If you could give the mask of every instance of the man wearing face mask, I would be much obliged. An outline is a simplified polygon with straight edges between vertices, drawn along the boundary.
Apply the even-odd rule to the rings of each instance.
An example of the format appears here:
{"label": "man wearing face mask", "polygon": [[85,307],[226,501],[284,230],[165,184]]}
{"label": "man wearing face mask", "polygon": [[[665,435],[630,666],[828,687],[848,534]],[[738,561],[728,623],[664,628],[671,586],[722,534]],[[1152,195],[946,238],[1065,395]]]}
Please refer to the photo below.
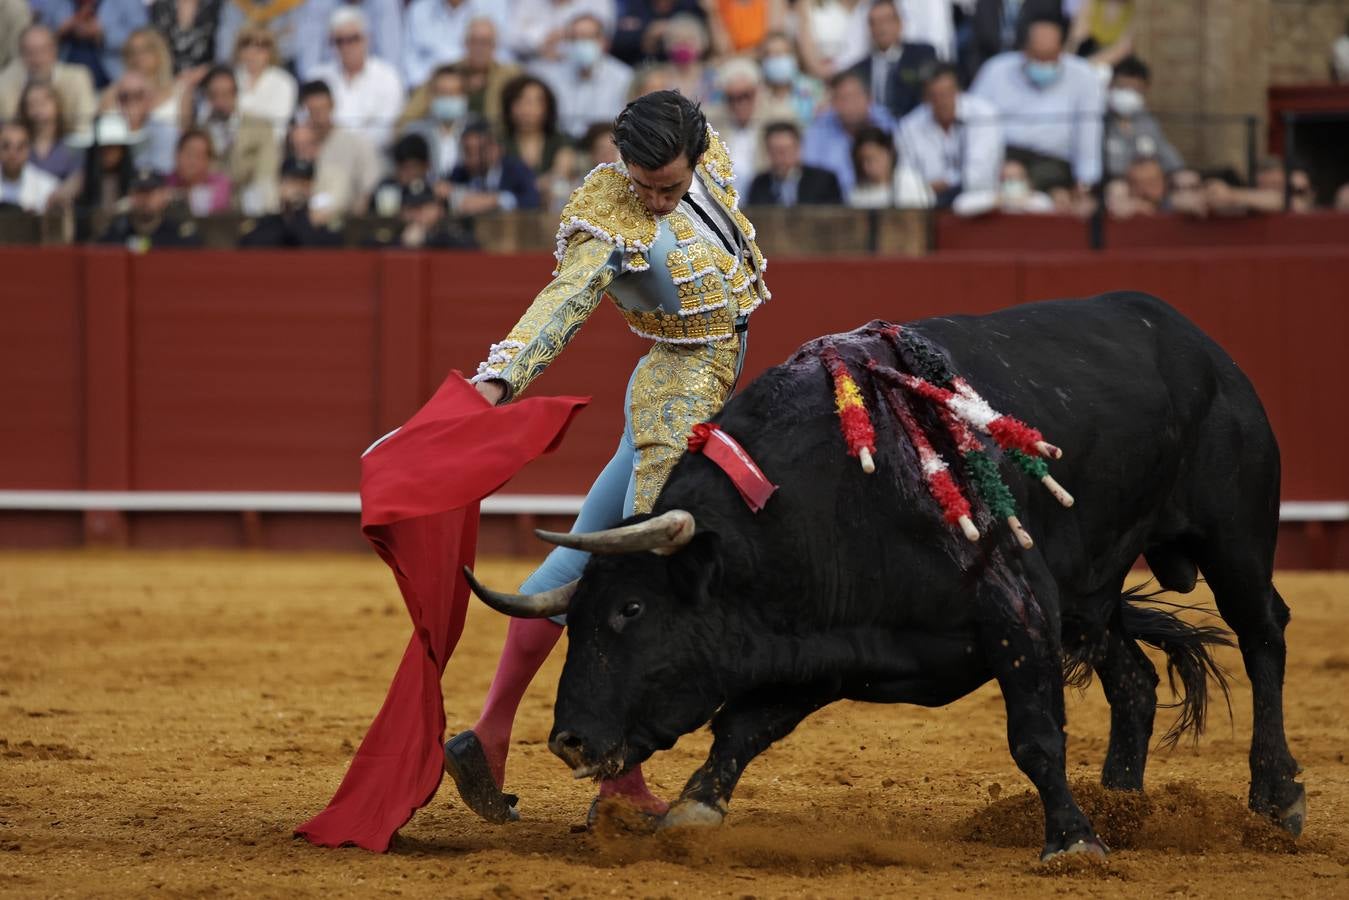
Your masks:
{"label": "man wearing face mask", "polygon": [[421,135],[430,149],[430,172],[432,181],[444,181],[459,163],[460,144],[465,125],[469,117],[469,101],[464,74],[458,66],[446,65],[435,69],[428,84],[429,96],[427,116],[411,123],[405,133]]}
{"label": "man wearing face mask", "polygon": [[632,70],[608,53],[608,44],[602,21],[590,12],[576,15],[568,24],[565,41],[562,46],[563,59],[557,62],[541,61],[531,68],[534,74],[547,83],[557,99],[559,128],[573,139],[580,139],[589,127],[597,122],[610,121],[623,108],[632,78]]}
{"label": "man wearing face mask", "polygon": [[764,40],[760,48],[759,57],[764,82],[761,102],[765,119],[769,121],[787,121],[803,127],[811,121],[822,101],[824,92],[823,85],[816,79],[800,71],[795,43],[784,32],[772,32]]}
{"label": "man wearing face mask", "polygon": [[1165,136],[1155,118],[1147,111],[1145,98],[1150,82],[1149,68],[1134,55],[1123,60],[1115,67],[1107,96],[1108,114],[1106,128],[1106,172],[1108,177],[1124,177],[1135,160],[1142,158],[1156,159],[1168,174],[1184,167],[1184,160]]}
{"label": "man wearing face mask", "polygon": [[1075,189],[1080,197],[1101,178],[1101,135],[1104,100],[1101,82],[1087,61],[1063,52],[1065,26],[1061,17],[1045,15],[1029,23],[1024,50],[1002,53],[985,63],[969,92],[993,104],[1003,119],[1007,158],[1023,163],[1035,190]]}

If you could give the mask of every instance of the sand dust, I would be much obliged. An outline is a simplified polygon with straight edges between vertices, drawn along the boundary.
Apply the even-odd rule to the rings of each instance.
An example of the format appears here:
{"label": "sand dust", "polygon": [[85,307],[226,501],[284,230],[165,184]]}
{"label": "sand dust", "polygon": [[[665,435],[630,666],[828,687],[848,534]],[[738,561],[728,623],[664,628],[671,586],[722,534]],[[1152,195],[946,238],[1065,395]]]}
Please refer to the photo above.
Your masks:
{"label": "sand dust", "polygon": [[[1000,696],[990,686],[943,710],[840,704],[819,713],[749,767],[720,831],[642,836],[578,833],[594,786],[574,780],[545,747],[560,650],[524,702],[508,771],[508,789],[521,795],[522,823],[497,829],[463,809],[449,786],[405,828],[391,854],[319,849],[291,838],[291,829],[325,805],[384,693],[410,629],[392,578],[374,556],[80,553],[0,554],[0,894],[11,896],[407,896],[574,897],[997,896],[1299,898],[1349,896],[1349,652],[1349,575],[1285,574],[1277,581],[1293,612],[1286,698],[1289,740],[1305,771],[1310,820],[1302,840],[1291,842],[1246,812],[1249,693],[1243,675],[1234,676],[1233,723],[1217,708],[1201,746],[1153,753],[1146,796],[1117,795],[1095,786],[1107,736],[1108,712],[1098,686],[1069,697],[1070,771],[1078,798],[1115,851],[1105,864],[1038,865],[1041,809],[1008,754]],[[506,623],[476,605],[444,681],[451,728],[472,722],[487,684]],[[674,795],[707,751],[707,733],[691,735],[648,765],[649,777],[663,794]],[[529,569],[525,563],[497,561],[478,566],[487,582],[510,587]],[[1240,658],[1224,650],[1221,661],[1240,674]]]}

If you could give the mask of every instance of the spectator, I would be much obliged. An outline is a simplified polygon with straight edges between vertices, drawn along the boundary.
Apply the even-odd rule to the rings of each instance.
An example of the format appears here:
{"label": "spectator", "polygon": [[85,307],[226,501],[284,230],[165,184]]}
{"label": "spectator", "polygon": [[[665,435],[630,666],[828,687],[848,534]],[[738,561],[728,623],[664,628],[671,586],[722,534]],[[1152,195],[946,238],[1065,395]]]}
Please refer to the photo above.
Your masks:
{"label": "spectator", "polygon": [[697,103],[707,98],[712,89],[712,74],[703,62],[709,46],[708,32],[701,19],[691,16],[676,16],[669,21],[664,30],[664,52],[668,62],[668,80],[666,88],[677,90]]}
{"label": "spectator", "polygon": [[1173,212],[1199,217],[1207,216],[1207,206],[1204,195],[1203,180],[1199,172],[1193,169],[1183,168],[1170,173],[1168,177],[1170,207]]}
{"label": "spectator", "polygon": [[404,89],[397,71],[390,63],[370,55],[368,45],[369,26],[364,13],[352,6],[341,6],[334,12],[330,24],[331,40],[337,51],[337,60],[315,67],[315,80],[327,82],[335,102],[334,119],[342,127],[362,133],[377,147],[385,144],[404,102]]}
{"label": "spectator", "polygon": [[195,224],[191,221],[178,222],[167,213],[172,199],[162,176],[153,170],[145,169],[137,172],[130,185],[128,199],[128,210],[114,219],[99,239],[99,243],[125,245],[134,252],[144,252],[153,247],[167,248],[201,246]]}
{"label": "spectator", "polygon": [[299,11],[296,68],[299,78],[311,81],[318,66],[335,62],[336,57],[332,43],[328,39],[329,27],[333,14],[342,6],[352,6],[362,10],[369,24],[369,46],[371,55],[399,66],[403,59],[403,0],[305,0]]}
{"label": "spectator", "polygon": [[1334,209],[1338,212],[1342,212],[1349,213],[1349,182],[1340,187],[1336,193],[1335,198]]}
{"label": "spectator", "polygon": [[236,191],[239,208],[247,215],[258,215],[276,208],[279,147],[272,124],[264,119],[241,112],[234,73],[226,66],[217,66],[208,73],[202,84],[205,106],[200,125],[211,140],[212,156],[221,162]]}
{"label": "spectator", "polygon": [[1342,83],[1349,83],[1349,20],[1347,20],[1343,33],[1336,38],[1332,45],[1331,72],[1333,80]]}
{"label": "spectator", "polygon": [[184,204],[194,217],[202,217],[228,212],[231,208],[232,186],[228,176],[213,169],[212,147],[211,138],[205,131],[194,128],[184,132],[178,142],[174,168],[165,181],[172,193],[174,199]]}
{"label": "spectator", "polygon": [[28,131],[30,146],[30,161],[35,167],[56,177],[60,184],[55,198],[70,201],[78,193],[83,165],[83,155],[79,150],[67,144],[64,123],[60,108],[60,97],[49,83],[33,82],[26,87],[21,99],[18,120]]}
{"label": "spectator", "polygon": [[216,37],[221,11],[221,0],[151,0],[149,7],[149,24],[160,33],[168,45],[174,74],[199,67],[209,66],[215,58]]}
{"label": "spectator", "polygon": [[553,93],[542,80],[524,74],[507,85],[502,97],[505,126],[504,150],[507,158],[514,157],[524,162],[535,176],[541,203],[548,208],[556,193],[560,194],[568,184],[575,160],[569,141],[558,130],[557,103]]}
{"label": "spectator", "polygon": [[616,145],[613,140],[613,127],[612,122],[600,122],[591,126],[581,140],[580,147],[585,153],[588,159],[589,168],[607,163],[611,164],[620,162],[620,158]]}
{"label": "spectator", "polygon": [[960,92],[956,67],[942,63],[932,70],[925,87],[925,102],[900,121],[896,138],[905,158],[921,174],[936,198],[938,206],[949,206],[962,190],[992,191],[997,185],[1003,158],[1003,138],[996,110],[986,100]]}
{"label": "spectator", "polygon": [[900,0],[899,5],[902,16],[905,36],[913,43],[931,45],[940,61],[952,63],[956,60],[956,37],[955,8],[958,6],[968,11],[973,5],[972,0]]}
{"label": "spectator", "polygon": [[721,57],[750,52],[759,46],[768,34],[786,27],[787,21],[787,6],[785,0],[716,0],[710,6],[709,26],[716,55]]}
{"label": "spectator", "polygon": [[151,84],[140,72],[128,66],[119,80],[112,85],[113,92],[110,99],[115,104],[114,109],[123,117],[129,130],[135,137],[132,143],[133,164],[136,169],[149,168],[161,173],[172,170],[176,145],[179,133],[177,110],[178,102],[177,96],[171,96],[172,103],[165,102],[156,107],[154,103],[155,94]]}
{"label": "spectator", "polygon": [[270,123],[279,143],[296,108],[298,87],[293,76],[280,66],[277,40],[265,27],[248,24],[239,29],[231,59],[233,63],[238,89],[238,109],[241,114],[255,117]]}
{"label": "spectator", "polygon": [[698,17],[703,16],[703,0],[626,0],[623,5],[623,14],[618,18],[613,39],[612,54],[631,67],[662,59],[664,30],[670,19],[678,15],[686,14]]}
{"label": "spectator", "polygon": [[1113,67],[1132,55],[1133,49],[1135,3],[1131,0],[1085,0],[1074,16],[1067,44],[1067,51],[1086,58],[1092,63]]}
{"label": "spectator", "polygon": [[891,0],[874,0],[868,12],[868,24],[871,43],[870,54],[851,68],[869,87],[872,102],[887,109],[896,120],[911,112],[922,100],[924,75],[936,62],[935,52],[930,45],[902,42],[903,24],[897,8]]}
{"label": "spectator", "polygon": [[[101,108],[105,110],[121,104],[120,96],[129,85],[144,89],[145,116],[171,135],[167,143],[170,158],[177,138],[177,132],[190,117],[191,90],[199,80],[200,75],[188,74],[178,79],[174,78],[169,48],[163,37],[155,29],[147,27],[133,32],[124,45],[124,70],[122,76],[105,90],[101,102]],[[142,127],[131,113],[127,113],[134,131]]]}
{"label": "spectator", "polygon": [[324,81],[311,81],[302,86],[300,92],[300,104],[307,120],[303,129],[292,129],[291,141],[298,146],[296,155],[315,164],[315,187],[312,214],[320,224],[326,224],[329,218],[361,213],[367,208],[370,194],[380,178],[380,163],[375,147],[364,134],[339,127],[334,120],[334,104],[331,90]]}
{"label": "spectator", "polygon": [[807,71],[815,77],[826,80],[853,65],[867,55],[869,46],[868,17],[873,0],[797,0],[797,36],[803,62]]}
{"label": "spectator", "polygon": [[963,74],[967,83],[972,82],[985,62],[997,55],[1022,48],[1031,22],[1046,16],[1062,16],[1063,0],[975,0],[972,18],[969,51],[962,61],[965,67]]}
{"label": "spectator", "polygon": [[465,129],[461,147],[461,161],[449,177],[454,187],[451,199],[455,213],[461,216],[473,216],[489,212],[539,209],[540,201],[534,175],[526,164],[518,158],[504,154],[486,122],[474,122]]}
{"label": "spectator", "polygon": [[996,190],[971,190],[963,192],[955,198],[952,209],[957,215],[974,216],[992,212],[1001,212],[1011,214],[1047,214],[1056,212],[1055,202],[1048,194],[1033,189],[1026,167],[1020,161],[1009,159],[1002,163],[999,183]]}
{"label": "spectator", "polygon": [[1131,162],[1124,178],[1111,180],[1106,186],[1105,200],[1108,213],[1114,218],[1129,218],[1137,216],[1149,216],[1169,211],[1167,183],[1166,174],[1157,159],[1149,157],[1138,157]]}
{"label": "spectator", "polygon": [[459,62],[465,54],[466,36],[471,22],[480,18],[489,18],[500,28],[505,24],[500,7],[505,5],[489,0],[412,0],[405,13],[405,27],[403,45],[403,72],[405,83],[414,85],[424,83],[437,66]]}
{"label": "spectator", "polygon": [[587,14],[598,18],[605,34],[612,33],[616,19],[616,0],[514,0],[510,24],[507,34],[510,50],[518,59],[530,61],[537,59],[558,60],[562,58],[562,44],[565,40],[568,24],[576,16]]}
{"label": "spectator", "polygon": [[497,27],[492,18],[480,17],[470,22],[466,39],[464,60],[460,68],[464,74],[469,101],[469,109],[472,114],[485,119],[499,131],[503,126],[501,108],[501,94],[506,84],[522,73],[517,65],[500,62],[496,57],[498,44]]}
{"label": "spectator", "polygon": [[46,212],[50,200],[61,183],[55,176],[39,168],[30,162],[31,137],[27,126],[19,121],[12,121],[0,126],[0,205],[14,205],[27,212],[40,214]]}
{"label": "spectator", "polygon": [[34,18],[35,9],[25,0],[0,0],[0,70],[19,56],[19,34]]}
{"label": "spectator", "polygon": [[763,114],[760,99],[760,74],[758,66],[749,58],[737,57],[723,63],[718,73],[718,85],[722,101],[708,107],[706,113],[709,124],[717,131],[726,145],[731,158],[734,176],[738,184],[747,185],[766,164],[763,133],[767,120]]}
{"label": "spectator", "polygon": [[1007,157],[1021,161],[1026,167],[1035,190],[1076,187],[1080,197],[1101,178],[1101,137],[1103,102],[1100,80],[1087,62],[1063,52],[1063,27],[1061,19],[1050,17],[1035,20],[1029,26],[1025,50],[1004,53],[986,62],[970,92],[990,102],[1003,118]]}
{"label": "spectator", "polygon": [[60,97],[67,132],[88,130],[96,109],[94,90],[89,71],[83,66],[58,62],[54,31],[44,25],[35,23],[24,28],[20,34],[19,56],[0,72],[0,120],[8,120],[16,115],[23,90],[31,82],[46,82],[52,85]]}
{"label": "spectator", "polygon": [[1173,145],[1167,140],[1155,118],[1146,111],[1146,94],[1149,86],[1150,74],[1148,67],[1135,56],[1123,60],[1115,67],[1107,96],[1107,107],[1105,155],[1107,177],[1117,177],[1126,173],[1133,161],[1139,158],[1157,158],[1166,172],[1173,172],[1185,165]]}
{"label": "spectator", "polygon": [[390,152],[394,167],[391,175],[385,177],[373,191],[369,212],[382,217],[389,217],[399,214],[405,189],[413,183],[429,184],[431,174],[431,152],[427,141],[421,134],[411,133],[397,139]]}
{"label": "spectator", "polygon": [[894,122],[884,107],[870,103],[866,84],[856,71],[847,71],[833,77],[830,82],[830,108],[818,115],[805,133],[803,141],[803,158],[807,163],[828,169],[836,176],[845,195],[850,193],[855,180],[852,161],[854,137],[866,126],[874,125],[889,133],[894,131]]}
{"label": "spectator", "polygon": [[624,107],[632,79],[632,69],[609,54],[603,23],[593,14],[583,13],[576,16],[567,26],[566,39],[561,48],[563,59],[556,62],[544,61],[533,66],[533,72],[547,84],[558,101],[558,114],[561,130],[574,139],[582,136],[590,125],[596,122],[612,120]]}
{"label": "spectator", "polygon": [[229,59],[236,45],[238,33],[246,26],[262,27],[274,36],[279,64],[284,68],[292,67],[298,55],[298,42],[304,3],[291,0],[231,0],[222,9],[216,40],[216,58],[223,61]]}
{"label": "spectator", "polygon": [[920,174],[899,158],[891,134],[879,128],[867,127],[858,132],[853,149],[853,166],[857,181],[847,198],[849,207],[864,209],[913,208],[930,208],[934,203],[933,194]]}
{"label": "spectator", "polygon": [[408,124],[408,132],[420,135],[426,141],[431,153],[431,181],[444,181],[457,164],[463,129],[469,118],[469,101],[466,91],[466,80],[461,68],[446,64],[436,69],[428,83],[422,103],[424,116]]}
{"label": "spectator", "polygon": [[811,122],[820,106],[824,94],[820,81],[800,71],[795,45],[785,33],[776,32],[768,34],[760,48],[760,61],[764,85],[761,100],[766,118],[771,121],[789,121],[801,126]]}
{"label": "spectator", "polygon": [[123,46],[132,32],[148,25],[148,5],[142,0],[34,0],[32,7],[39,20],[54,32],[59,42],[60,57],[63,62],[84,66],[90,71],[95,88],[100,89],[121,76],[123,69]]}
{"label": "spectator", "polygon": [[87,213],[103,213],[115,209],[126,195],[135,171],[130,145],[139,137],[132,134],[123,115],[119,112],[105,112],[97,117],[90,132],[75,139],[89,148],[84,156],[84,168],[77,208]]}
{"label": "spectator", "polygon": [[764,137],[769,168],[755,177],[748,190],[748,204],[793,207],[799,205],[841,205],[843,200],[839,182],[835,175],[827,169],[801,164],[801,131],[792,122],[775,122],[766,127]]}
{"label": "spectator", "polygon": [[279,196],[280,204],[279,211],[241,224],[240,248],[257,248],[280,247],[305,248],[340,247],[343,243],[342,235],[333,227],[315,222],[310,213],[315,172],[313,164],[290,156],[280,170]]}
{"label": "spectator", "polygon": [[446,205],[427,183],[418,181],[411,183],[402,189],[399,215],[403,222],[399,230],[385,229],[376,234],[370,245],[378,247],[399,247],[407,249],[467,249],[475,246],[472,238],[459,229],[448,225]]}

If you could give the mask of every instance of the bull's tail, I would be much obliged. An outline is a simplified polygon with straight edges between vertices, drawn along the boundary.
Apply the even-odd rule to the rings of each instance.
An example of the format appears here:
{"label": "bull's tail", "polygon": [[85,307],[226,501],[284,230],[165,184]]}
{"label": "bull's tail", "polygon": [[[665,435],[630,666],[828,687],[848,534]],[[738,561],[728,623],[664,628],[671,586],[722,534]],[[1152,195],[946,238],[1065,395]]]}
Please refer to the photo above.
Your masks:
{"label": "bull's tail", "polygon": [[[1174,747],[1186,732],[1197,742],[1205,727],[1209,699],[1209,680],[1218,686],[1231,714],[1229,685],[1226,672],[1213,656],[1213,647],[1233,647],[1229,634],[1223,627],[1212,625],[1194,625],[1183,620],[1173,611],[1142,603],[1164,603],[1156,599],[1163,591],[1145,592],[1146,584],[1126,589],[1121,598],[1121,616],[1123,629],[1129,637],[1154,647],[1166,655],[1168,684],[1177,701],[1172,704],[1158,704],[1179,709],[1179,716],[1159,742],[1162,747]],[[1195,610],[1194,606],[1166,604],[1181,610]]]}

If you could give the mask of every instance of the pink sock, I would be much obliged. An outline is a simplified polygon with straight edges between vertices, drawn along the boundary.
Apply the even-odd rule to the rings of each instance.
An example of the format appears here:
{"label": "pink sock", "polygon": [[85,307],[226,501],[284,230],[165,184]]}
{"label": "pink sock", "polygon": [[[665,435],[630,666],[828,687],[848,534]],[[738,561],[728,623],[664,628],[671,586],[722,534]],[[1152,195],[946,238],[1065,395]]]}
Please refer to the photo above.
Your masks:
{"label": "pink sock", "polygon": [[668,804],[664,801],[652,794],[645,782],[641,767],[637,765],[627,773],[615,779],[600,781],[600,797],[618,796],[623,798],[639,808],[649,812],[661,815],[668,811]]}
{"label": "pink sock", "polygon": [[479,720],[472,729],[483,746],[488,763],[499,788],[503,785],[506,760],[514,718],[524,693],[562,634],[562,627],[547,619],[517,619],[511,620],[501,656]]}

